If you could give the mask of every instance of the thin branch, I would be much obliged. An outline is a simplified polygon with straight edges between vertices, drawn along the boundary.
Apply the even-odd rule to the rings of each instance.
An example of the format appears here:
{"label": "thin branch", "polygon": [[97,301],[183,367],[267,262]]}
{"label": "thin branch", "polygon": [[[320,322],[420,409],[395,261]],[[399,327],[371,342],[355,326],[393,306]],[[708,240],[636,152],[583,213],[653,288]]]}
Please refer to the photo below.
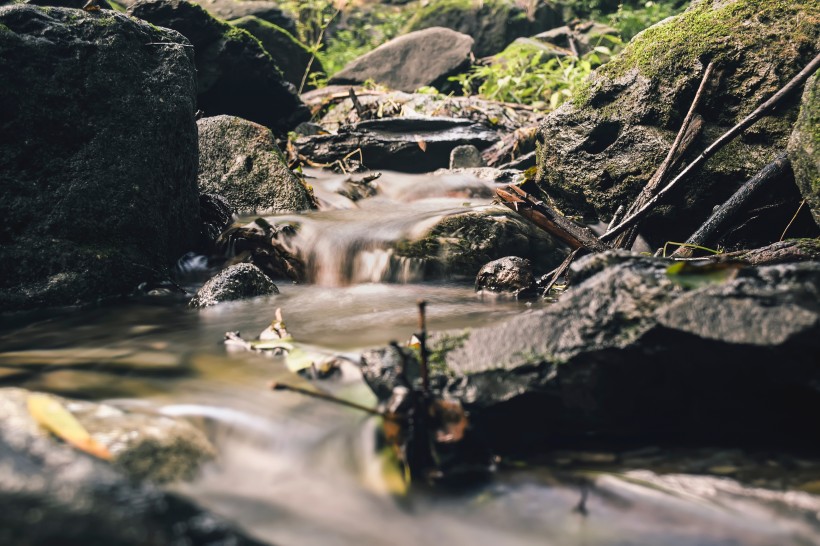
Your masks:
{"label": "thin branch", "polygon": [[603,241],[610,240],[632,226],[647,215],[657,203],[669,194],[678,184],[728,143],[776,106],[783,98],[803,84],[820,66],[820,53],[810,63],[782,88],[745,118],[716,140],[643,206],[632,214],[627,216],[622,222],[599,238]]}
{"label": "thin branch", "polygon": [[555,269],[553,275],[543,291],[543,295],[546,296],[556,283],[561,276],[566,272],[582,248],[577,248],[571,252],[559,266],[559,267]]}
{"label": "thin branch", "polygon": [[806,199],[803,199],[794,215],[791,219],[781,235],[779,241],[783,241],[787,232],[799,214],[803,207],[806,203]]}
{"label": "thin branch", "polygon": [[420,370],[422,382],[422,388],[425,395],[429,397],[430,391],[428,357],[428,352],[426,344],[427,333],[426,326],[426,317],[425,313],[426,307],[426,302],[422,300],[418,302],[419,316],[419,332],[418,336],[419,340],[420,357]]}
{"label": "thin branch", "polygon": [[[685,139],[687,135],[691,135],[690,127],[703,96],[707,84],[714,68],[714,63],[710,61],[705,70],[698,88],[689,109],[673,142],[664,160],[650,179],[627,212],[627,216],[638,209],[651,199],[658,187],[664,180],[670,169],[677,159],[685,153],[683,144],[686,139],[690,145],[694,140],[692,137]],[[631,248],[636,237],[638,224],[636,223],[631,229],[624,232],[614,243],[614,248]],[[699,130],[701,124],[697,124]]]}
{"label": "thin branch", "polygon": [[690,257],[694,248],[711,244],[727,225],[759,190],[779,178],[790,165],[786,151],[779,153],[775,159],[742,185],[733,195],[710,216],[699,229],[684,242],[686,246],[682,246],[673,252],[672,257]]}
{"label": "thin branch", "polygon": [[345,406],[387,419],[396,420],[404,418],[397,414],[383,412],[376,409],[336,397],[326,393],[273,381],[270,385],[271,390],[285,390],[297,393]]}

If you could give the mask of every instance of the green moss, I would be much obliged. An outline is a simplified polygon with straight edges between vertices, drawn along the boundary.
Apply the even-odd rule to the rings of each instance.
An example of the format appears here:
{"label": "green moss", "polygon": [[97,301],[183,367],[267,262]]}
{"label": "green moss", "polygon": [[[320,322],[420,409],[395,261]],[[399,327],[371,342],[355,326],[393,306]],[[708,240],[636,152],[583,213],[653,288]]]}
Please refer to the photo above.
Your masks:
{"label": "green moss", "polygon": [[[813,47],[817,40],[820,17],[820,7],[813,1],[775,0],[736,0],[712,9],[711,2],[700,2],[678,16],[647,29],[625,48],[623,52],[600,70],[600,76],[615,79],[635,69],[649,79],[664,78],[673,83],[678,77],[687,77],[695,64],[713,61],[719,66],[734,57],[740,50],[755,49],[757,55],[766,55],[776,60],[782,51]],[[576,94],[576,104],[583,106],[588,103],[594,81],[590,82]],[[750,32],[743,30],[750,25],[767,29],[765,40],[760,32]]]}
{"label": "green moss", "polygon": [[437,335],[431,340],[428,358],[431,371],[435,373],[440,373],[451,376],[452,372],[447,365],[446,360],[447,356],[450,352],[463,346],[470,335],[470,330],[466,328],[463,332],[456,334],[449,334],[445,333]]}

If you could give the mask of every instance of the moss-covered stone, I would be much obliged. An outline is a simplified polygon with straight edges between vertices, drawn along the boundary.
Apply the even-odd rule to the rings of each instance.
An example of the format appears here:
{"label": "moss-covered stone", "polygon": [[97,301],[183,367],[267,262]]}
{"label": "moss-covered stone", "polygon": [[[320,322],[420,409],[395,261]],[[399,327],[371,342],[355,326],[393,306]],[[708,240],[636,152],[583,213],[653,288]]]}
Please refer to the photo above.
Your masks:
{"label": "moss-covered stone", "polygon": [[557,10],[547,3],[540,3],[533,14],[528,15],[527,11],[511,0],[434,0],[419,10],[406,27],[407,32],[433,27],[447,27],[471,36],[476,40],[474,50],[477,56],[491,55],[499,52],[516,38],[529,35],[562,25],[562,19]]}
{"label": "moss-covered stone", "polygon": [[[820,6],[816,2],[773,0],[701,0],[680,15],[661,22],[635,37],[621,54],[595,72],[573,102],[550,114],[541,125],[538,183],[555,207],[568,213],[608,220],[619,206],[630,204],[663,160],[688,109],[709,60],[716,66],[698,113],[705,119],[703,134],[685,159],[690,159],[773,94],[814,57],[820,38]],[[644,225],[657,245],[666,240],[684,240],[709,214],[713,206],[719,204],[784,148],[797,113],[798,95],[785,101],[773,116],[757,124],[711,159],[668,204],[657,208]]]}
{"label": "moss-covered stone", "polygon": [[315,88],[308,83],[309,79],[305,74],[323,73],[324,69],[319,59],[314,56],[311,52],[288,31],[274,24],[253,16],[247,16],[229,22],[237,27],[247,31],[260,41],[265,50],[269,53],[281,71],[286,81],[295,85],[297,89],[302,85],[303,77],[305,82],[303,89],[308,90]]}
{"label": "moss-covered stone", "polygon": [[816,223],[820,226],[820,78],[816,75],[807,82],[803,95],[800,113],[789,142],[788,151],[797,184],[812,213]]}

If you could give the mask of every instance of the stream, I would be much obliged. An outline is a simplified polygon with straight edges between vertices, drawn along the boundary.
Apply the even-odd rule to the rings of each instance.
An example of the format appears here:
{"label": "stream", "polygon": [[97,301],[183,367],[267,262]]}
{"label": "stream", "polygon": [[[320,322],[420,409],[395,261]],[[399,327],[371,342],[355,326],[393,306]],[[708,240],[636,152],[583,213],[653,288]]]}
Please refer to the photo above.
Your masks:
{"label": "stream", "polygon": [[[181,297],[142,297],[93,307],[0,315],[0,350],[132,350],[143,354],[151,373],[65,368],[13,378],[16,385],[186,418],[205,430],[220,454],[194,481],[169,487],[236,523],[256,538],[275,544],[360,545],[437,543],[503,545],[807,545],[820,543],[820,498],[796,487],[811,482],[820,491],[820,463],[800,457],[704,448],[672,451],[649,445],[623,452],[561,452],[539,462],[504,460],[491,480],[456,490],[407,488],[376,442],[378,420],[357,411],[293,393],[268,390],[271,380],[306,385],[279,361],[256,353],[228,350],[222,342],[225,331],[238,331],[251,340],[270,324],[276,308],[281,308],[290,334],[308,350],[357,360],[360,351],[395,340],[403,344],[417,327],[416,301],[427,300],[430,330],[461,329],[492,324],[543,303],[528,303],[477,295],[470,282],[425,278],[421,260],[395,258],[391,249],[397,239],[418,236],[445,214],[489,205],[492,185],[462,174],[443,177],[386,173],[378,180],[379,195],[355,203],[335,193],[345,176],[313,173],[312,183],[325,209],[305,214],[269,217],[268,221],[300,224],[293,243],[308,260],[309,284],[278,283],[281,294],[191,311]],[[316,385],[340,397],[371,405],[376,403],[352,364],[339,375]]]}

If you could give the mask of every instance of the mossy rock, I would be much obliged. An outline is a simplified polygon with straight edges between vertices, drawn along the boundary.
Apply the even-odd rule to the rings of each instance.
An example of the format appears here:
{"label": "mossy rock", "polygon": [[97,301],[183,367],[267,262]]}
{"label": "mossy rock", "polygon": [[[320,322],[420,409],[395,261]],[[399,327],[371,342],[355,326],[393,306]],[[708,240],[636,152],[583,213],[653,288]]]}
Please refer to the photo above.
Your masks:
{"label": "mossy rock", "polygon": [[546,270],[561,262],[566,252],[547,235],[523,218],[501,206],[491,206],[463,213],[446,216],[437,223],[422,237],[416,240],[399,242],[396,249],[396,256],[424,259],[426,264],[425,276],[429,278],[443,276],[474,279],[481,267],[491,261],[511,255],[529,259],[538,270]]}
{"label": "mossy rock", "polygon": [[559,26],[563,23],[559,12],[548,3],[540,3],[534,14],[528,16],[526,11],[510,0],[434,0],[420,9],[407,25],[405,32],[414,31],[432,27],[446,27],[471,36],[475,41],[474,51],[477,56],[488,56],[499,52],[517,38],[534,34],[541,31]]}
{"label": "mossy rock", "polygon": [[247,31],[260,41],[265,50],[269,53],[287,81],[300,88],[304,77],[305,83],[303,90],[309,90],[316,87],[307,83],[310,79],[305,77],[306,71],[310,74],[320,74],[325,72],[320,60],[316,57],[288,31],[274,24],[253,16],[247,16],[229,22],[233,25]]}
{"label": "mossy rock", "polygon": [[820,80],[816,74],[807,82],[803,95],[800,113],[789,142],[788,151],[797,184],[812,213],[816,223],[820,226]]}
{"label": "mossy rock", "polygon": [[[631,204],[665,156],[690,105],[709,60],[716,65],[698,113],[704,118],[704,132],[683,160],[687,161],[776,92],[817,54],[820,37],[820,5],[813,1],[757,0],[701,0],[680,15],[668,19],[642,32],[616,57],[594,73],[572,102],[563,106],[544,119],[539,131],[538,184],[554,206],[566,213],[584,215],[590,219],[609,220],[618,206]],[[780,105],[773,115],[756,124],[706,163],[666,205],[657,208],[643,225],[655,245],[668,240],[684,240],[706,219],[714,206],[724,201],[747,179],[771,161],[785,147],[798,112],[799,95],[795,94]]]}

